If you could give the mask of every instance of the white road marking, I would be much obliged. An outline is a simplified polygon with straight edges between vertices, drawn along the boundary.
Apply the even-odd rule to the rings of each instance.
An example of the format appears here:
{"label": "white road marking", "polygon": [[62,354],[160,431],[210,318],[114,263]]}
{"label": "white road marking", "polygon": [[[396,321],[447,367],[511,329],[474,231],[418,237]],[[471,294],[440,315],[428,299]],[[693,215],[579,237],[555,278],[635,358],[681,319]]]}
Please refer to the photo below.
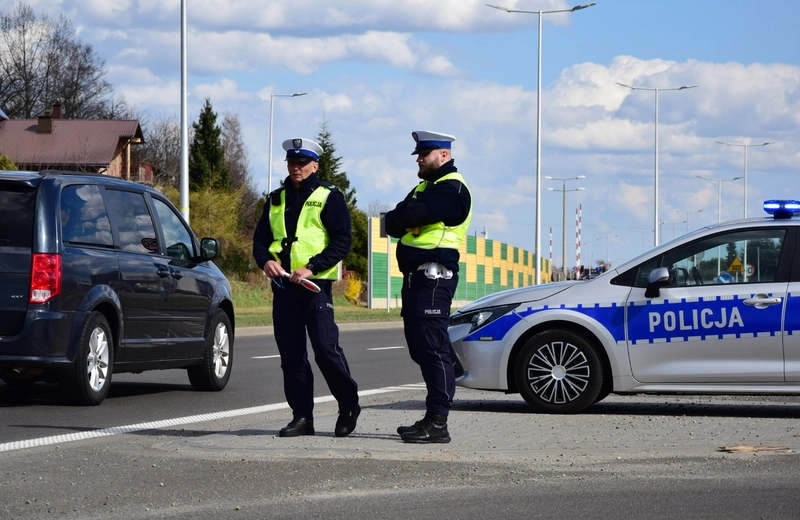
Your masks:
{"label": "white road marking", "polygon": [[403,346],[391,346],[387,347],[383,347],[369,348],[366,350],[373,351],[383,350],[398,349],[404,349],[407,347]]}
{"label": "white road marking", "polygon": [[[6,452],[30,448],[90,439],[154,429],[209,421],[233,417],[257,414],[289,408],[287,402],[273,404],[177,418],[101,429],[11,442],[0,444],[0,452]],[[388,387],[357,392],[359,396],[375,395],[399,391],[417,389],[418,385],[408,385]],[[332,395],[315,398],[314,402],[318,404],[336,400]]]}
{"label": "white road marking", "polygon": [[251,359],[267,359],[278,358],[281,356],[279,355],[270,355],[266,356],[256,356]]}

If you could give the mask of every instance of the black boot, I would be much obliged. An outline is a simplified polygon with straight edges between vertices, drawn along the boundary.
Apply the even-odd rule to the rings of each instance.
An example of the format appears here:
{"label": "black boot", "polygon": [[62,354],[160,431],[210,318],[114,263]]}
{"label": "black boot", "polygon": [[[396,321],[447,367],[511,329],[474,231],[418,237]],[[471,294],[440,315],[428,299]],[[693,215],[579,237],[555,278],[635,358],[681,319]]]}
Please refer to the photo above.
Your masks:
{"label": "black boot", "polygon": [[357,420],[360,414],[361,410],[360,406],[356,405],[354,409],[340,411],[337,420],[334,433],[336,437],[343,437],[348,435],[354,431],[357,423]]}
{"label": "black boot", "polygon": [[416,426],[416,430],[401,434],[402,441],[411,443],[449,443],[451,439],[447,427],[447,416],[439,415],[426,415]]}
{"label": "black boot", "polygon": [[279,432],[279,437],[291,437],[307,435],[314,435],[315,433],[313,421],[302,417],[300,417],[291,421],[286,427],[282,428]]}

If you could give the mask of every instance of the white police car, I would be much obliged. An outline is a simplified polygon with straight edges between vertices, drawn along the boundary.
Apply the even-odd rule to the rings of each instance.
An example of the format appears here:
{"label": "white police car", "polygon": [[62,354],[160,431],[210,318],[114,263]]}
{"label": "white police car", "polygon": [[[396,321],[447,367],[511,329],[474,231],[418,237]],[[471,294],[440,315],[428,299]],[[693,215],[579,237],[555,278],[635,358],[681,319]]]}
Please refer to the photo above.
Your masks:
{"label": "white police car", "polygon": [[577,413],[612,393],[651,393],[800,395],[800,219],[791,218],[800,212],[799,201],[766,201],[764,207],[771,217],[733,221],[707,227],[677,238],[591,280],[557,283],[514,289],[487,296],[465,306],[451,316],[449,332],[457,358],[458,386],[518,393],[536,410],[551,413]]}

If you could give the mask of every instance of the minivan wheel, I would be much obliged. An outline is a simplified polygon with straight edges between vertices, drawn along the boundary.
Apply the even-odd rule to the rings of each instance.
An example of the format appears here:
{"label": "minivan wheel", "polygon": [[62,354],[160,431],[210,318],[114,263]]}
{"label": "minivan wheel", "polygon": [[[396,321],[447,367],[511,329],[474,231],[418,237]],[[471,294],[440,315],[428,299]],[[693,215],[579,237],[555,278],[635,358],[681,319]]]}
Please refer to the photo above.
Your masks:
{"label": "minivan wheel", "polygon": [[225,388],[230,377],[233,357],[233,342],[232,329],[229,318],[224,311],[217,309],[214,314],[212,325],[209,330],[209,335],[206,339],[206,344],[201,365],[189,367],[187,371],[191,385],[197,390],[208,391],[219,391]]}
{"label": "minivan wheel", "polygon": [[78,342],[76,357],[72,368],[62,375],[60,382],[63,390],[70,402],[80,405],[99,405],[106,397],[110,388],[113,366],[113,339],[108,322],[100,312],[92,312],[84,323]]}
{"label": "minivan wheel", "polygon": [[536,334],[525,344],[518,357],[515,371],[516,385],[526,402],[538,411],[549,413],[579,413],[595,402],[603,386],[603,376],[602,367],[597,354],[593,347],[581,336],[565,330],[552,330]]}

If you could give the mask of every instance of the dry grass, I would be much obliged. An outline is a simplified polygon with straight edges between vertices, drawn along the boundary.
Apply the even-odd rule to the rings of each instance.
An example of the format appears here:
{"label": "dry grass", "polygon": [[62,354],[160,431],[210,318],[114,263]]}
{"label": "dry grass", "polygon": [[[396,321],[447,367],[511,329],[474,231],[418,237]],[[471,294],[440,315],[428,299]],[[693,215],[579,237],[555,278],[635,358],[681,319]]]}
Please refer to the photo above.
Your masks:
{"label": "dry grass", "polygon": [[[257,274],[253,274],[247,281],[239,281],[231,280],[231,284],[236,314],[236,325],[241,327],[252,326],[263,326],[272,325],[272,291],[267,285],[264,277],[259,278]],[[367,309],[363,303],[356,305],[350,302],[345,295],[348,288],[346,280],[334,283],[333,290],[336,321],[344,323],[355,322],[400,321],[400,308],[395,308],[388,312],[384,309]]]}

